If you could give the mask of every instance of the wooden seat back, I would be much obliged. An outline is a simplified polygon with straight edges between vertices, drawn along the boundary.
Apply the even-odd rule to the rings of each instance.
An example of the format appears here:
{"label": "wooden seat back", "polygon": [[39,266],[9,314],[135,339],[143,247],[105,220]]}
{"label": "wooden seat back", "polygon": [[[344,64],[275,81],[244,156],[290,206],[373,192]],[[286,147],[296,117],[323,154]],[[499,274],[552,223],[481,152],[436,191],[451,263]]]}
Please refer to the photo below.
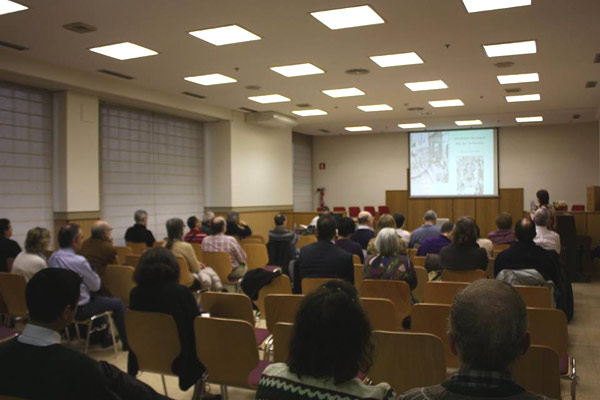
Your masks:
{"label": "wooden seat back", "polygon": [[180,270],[179,279],[179,283],[184,286],[189,287],[193,284],[195,279],[190,270],[189,265],[186,259],[178,255],[176,258],[179,264]]}
{"label": "wooden seat back", "polygon": [[304,297],[303,295],[283,294],[270,294],[265,297],[266,325],[268,331],[272,333],[276,323],[281,322],[294,323],[297,310]]}
{"label": "wooden seat back", "polygon": [[424,301],[426,283],[429,281],[428,271],[423,267],[414,267],[416,273],[417,279],[417,285],[413,292],[413,296],[420,302]]}
{"label": "wooden seat back", "polygon": [[300,249],[305,246],[309,244],[317,242],[317,237],[313,235],[298,235],[298,240],[296,245],[298,249]]}
{"label": "wooden seat back", "polygon": [[246,294],[213,292],[204,292],[201,299],[202,310],[209,313],[211,317],[233,319],[244,320],[254,326],[255,322],[254,317],[253,310],[250,298]]}
{"label": "wooden seat back", "polygon": [[525,355],[521,356],[514,366],[512,372],[516,382],[530,392],[546,396],[550,398],[557,399],[561,399],[561,388],[558,356],[554,350],[546,346],[539,346],[535,345],[530,347]]}
{"label": "wooden seat back", "polygon": [[487,279],[487,272],[479,269],[469,270],[453,270],[443,269],[442,272],[442,281],[447,282],[465,282],[469,283],[481,279]]}
{"label": "wooden seat back", "polygon": [[415,256],[412,258],[413,266],[415,266],[424,267],[425,265],[426,257],[424,256]]}
{"label": "wooden seat back", "polygon": [[133,278],[135,269],[131,266],[115,265],[107,265],[104,275],[102,279],[102,284],[112,297],[120,298],[125,306],[129,306],[129,298],[131,290],[136,285]]}
{"label": "wooden seat back", "polygon": [[389,299],[379,298],[373,298],[361,297],[361,304],[370,322],[372,330],[391,331],[402,331],[402,320],[400,320],[394,304]]}
{"label": "wooden seat back", "polygon": [[467,286],[468,286],[468,283],[460,282],[437,282],[428,282],[425,287],[425,295],[424,300],[426,303],[445,304],[450,305],[453,301],[456,294]]}
{"label": "wooden seat back", "polygon": [[116,251],[119,264],[124,265],[126,264],[126,257],[129,255],[133,255],[133,252],[131,248],[126,246],[113,246]]}
{"label": "wooden seat back", "polygon": [[199,262],[204,262],[203,252],[202,250],[201,243],[190,243],[194,251],[196,258]]}
{"label": "wooden seat back", "polygon": [[280,322],[275,325],[273,331],[274,353],[274,362],[287,362],[288,358],[290,344],[293,331],[294,323],[284,323]]}
{"label": "wooden seat back", "polygon": [[258,297],[255,303],[259,310],[259,314],[261,319],[266,319],[265,299],[267,295],[274,294],[292,294],[291,279],[286,275],[279,275],[272,280],[269,284],[263,287],[259,290]]}
{"label": "wooden seat back", "polygon": [[363,269],[364,271],[363,265],[359,263],[355,263],[354,266],[354,285],[358,293],[362,292],[361,291],[362,283],[364,279],[363,278]]}
{"label": "wooden seat back", "polygon": [[411,314],[412,304],[410,288],[406,282],[397,280],[370,280],[368,279],[363,281],[361,291],[361,297],[383,298],[389,299],[394,305],[398,313],[398,317],[401,321],[406,317]]}
{"label": "wooden seat back", "polygon": [[28,313],[25,294],[25,290],[27,282],[23,276],[17,274],[2,272],[0,275],[0,292],[5,303],[9,315],[13,317],[20,317],[24,318],[28,317]]}
{"label": "wooden seat back", "polygon": [[126,255],[125,258],[124,265],[130,266],[135,269],[137,269],[138,264],[141,257],[141,255],[131,254],[130,255]]}
{"label": "wooden seat back", "polygon": [[325,284],[326,283],[332,280],[340,280],[337,278],[303,278],[301,282],[302,292],[303,294],[307,294],[319,288]]}
{"label": "wooden seat back", "polygon": [[249,270],[265,267],[269,262],[269,258],[267,250],[265,244],[256,242],[257,243],[243,243],[242,246],[243,250],[245,251],[247,256],[247,260],[246,264]]}
{"label": "wooden seat back", "polygon": [[459,365],[457,358],[452,352],[450,348],[447,334],[448,328],[448,324],[450,313],[450,305],[438,304],[421,303],[414,305],[411,316],[411,331],[418,333],[428,333],[436,336],[444,343],[445,365],[451,368],[457,368]]}
{"label": "wooden seat back", "polygon": [[544,308],[552,308],[552,294],[549,288],[540,286],[527,286],[515,285],[514,288],[520,293],[524,300],[527,307]]}
{"label": "wooden seat back", "polygon": [[132,250],[133,254],[140,255],[148,249],[146,243],[126,242],[126,246],[128,247]]}
{"label": "wooden seat back", "polygon": [[216,272],[220,279],[224,283],[228,283],[229,281],[228,275],[232,272],[233,268],[230,255],[225,252],[204,252],[203,254],[204,264],[210,267]]}
{"label": "wooden seat back", "polygon": [[528,324],[528,328],[531,338],[531,344],[550,347],[557,353],[559,359],[567,356],[568,346],[568,336],[567,319],[565,314],[562,310],[546,308],[539,308],[527,307]]}

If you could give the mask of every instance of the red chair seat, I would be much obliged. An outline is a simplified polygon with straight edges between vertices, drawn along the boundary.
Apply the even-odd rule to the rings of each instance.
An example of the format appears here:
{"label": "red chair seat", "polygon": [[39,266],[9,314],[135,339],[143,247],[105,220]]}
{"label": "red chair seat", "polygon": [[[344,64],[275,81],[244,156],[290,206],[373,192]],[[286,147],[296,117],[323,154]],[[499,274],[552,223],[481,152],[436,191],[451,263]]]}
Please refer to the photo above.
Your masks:
{"label": "red chair seat", "polygon": [[385,214],[390,214],[390,210],[388,206],[381,206],[381,204],[378,208],[379,212],[380,215]]}
{"label": "red chair seat", "polygon": [[250,372],[248,379],[250,385],[254,387],[257,387],[259,383],[264,370],[268,366],[272,363],[271,361],[263,360],[259,360],[259,362],[255,369]]}
{"label": "red chair seat", "polygon": [[350,217],[358,217],[358,215],[360,212],[360,207],[358,207],[352,206],[354,207],[349,207],[349,213]]}
{"label": "red chair seat", "polygon": [[374,206],[365,206],[364,209],[364,211],[368,211],[369,212],[373,215],[376,214],[376,211]]}

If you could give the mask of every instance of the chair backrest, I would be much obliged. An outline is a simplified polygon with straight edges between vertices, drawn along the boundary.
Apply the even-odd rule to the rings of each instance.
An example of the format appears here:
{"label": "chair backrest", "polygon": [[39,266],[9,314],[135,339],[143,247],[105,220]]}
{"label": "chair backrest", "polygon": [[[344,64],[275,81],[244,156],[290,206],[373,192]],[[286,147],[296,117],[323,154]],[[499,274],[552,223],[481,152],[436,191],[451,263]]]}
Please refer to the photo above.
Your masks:
{"label": "chair backrest", "polygon": [[355,264],[361,264],[361,260],[359,256],[357,254],[353,254],[352,257],[354,265]]}
{"label": "chair backrest", "polygon": [[529,348],[526,354],[522,356],[514,365],[512,373],[517,383],[528,391],[555,399],[561,399],[561,391],[559,365],[559,361],[558,356],[554,350],[546,346],[540,346],[534,345]]}
{"label": "chair backrest", "polygon": [[25,296],[26,279],[22,276],[17,274],[2,272],[4,273],[0,273],[0,293],[1,293],[7,308],[8,313],[12,316],[17,317],[27,317],[28,313]]}
{"label": "chair backrest", "polygon": [[495,258],[493,257],[489,258],[488,257],[488,261],[487,270],[486,270],[488,278],[493,279],[495,278],[494,268]]}
{"label": "chair backrest", "polygon": [[249,239],[253,239],[259,241],[261,242],[259,243],[265,244],[266,242],[263,236],[262,235],[254,234],[247,237]]}
{"label": "chair backrest", "polygon": [[514,288],[520,293],[524,300],[527,307],[546,308],[552,308],[552,294],[549,288],[540,286],[527,286],[515,285]]}
{"label": "chair backrest", "polygon": [[248,322],[252,325],[254,325],[254,318],[252,305],[249,297],[244,294],[214,292],[206,292],[202,294],[201,300],[202,310],[209,313],[211,317],[243,320]]}
{"label": "chair backrest", "polygon": [[424,267],[426,258],[425,256],[414,256],[412,260],[414,266]]}
{"label": "chair backrest", "polygon": [[121,299],[126,307],[129,305],[129,297],[131,289],[135,286],[133,278],[134,272],[134,268],[130,266],[112,265],[108,265],[102,278],[102,283],[106,290],[114,297]]}
{"label": "chair backrest", "polygon": [[132,249],[126,246],[113,246],[117,253],[118,261],[121,265],[127,264],[126,263],[126,257],[129,255],[133,255],[133,253]]}
{"label": "chair backrest", "polygon": [[223,283],[227,283],[229,281],[228,276],[232,271],[233,268],[231,262],[231,258],[229,254],[225,252],[204,252],[203,255],[204,263],[215,271]]}
{"label": "chair backrest", "polygon": [[304,297],[303,295],[283,294],[270,294],[265,297],[266,326],[268,331],[272,332],[276,323],[283,322],[294,323],[297,310]]}
{"label": "chair backrest", "polygon": [[496,259],[495,258],[499,255],[498,254],[505,250],[500,250],[494,249],[492,253],[492,258]]}
{"label": "chair backrest", "polygon": [[138,264],[141,257],[141,255],[131,254],[132,255],[127,255],[125,256],[124,265],[126,265],[130,266],[134,268],[134,270],[137,269]]}
{"label": "chair backrest", "polygon": [[266,296],[273,294],[292,294],[292,290],[291,281],[289,276],[283,274],[276,277],[267,285],[263,287],[259,290],[258,297],[255,303],[259,310],[261,319],[266,319],[265,300]]}
{"label": "chair backrest", "polygon": [[468,283],[460,282],[441,282],[438,281],[434,282],[426,282],[424,301],[428,303],[444,304],[451,305],[456,294],[467,286],[468,286]]}
{"label": "chair backrest", "polygon": [[248,388],[252,388],[248,381],[249,373],[259,364],[259,357],[253,325],[246,321],[229,319],[197,317],[194,322],[196,341],[196,349],[198,358],[207,369],[208,381],[217,384]]}
{"label": "chair backrest", "polygon": [[493,244],[493,248],[494,250],[498,250],[500,252],[507,249],[512,245],[508,243],[506,244]]}
{"label": "chair backrest", "polygon": [[326,283],[332,280],[340,280],[337,278],[303,278],[301,282],[302,293],[307,294],[317,289]]}
{"label": "chair backrest", "polygon": [[196,257],[199,262],[204,262],[203,252],[202,250],[201,243],[190,243],[194,251]]}
{"label": "chair backrest", "polygon": [[354,285],[359,294],[362,288],[363,276],[363,265],[359,263],[354,263]]}
{"label": "chair backrest", "polygon": [[369,212],[373,215],[377,214],[376,213],[376,210],[374,206],[365,206],[363,207],[364,211],[368,211]]}
{"label": "chair backrest", "polygon": [[349,216],[352,217],[358,217],[359,214],[361,210],[360,211],[360,207],[352,206],[350,207],[349,208]]}
{"label": "chair backrest", "polygon": [[317,237],[313,235],[298,235],[298,240],[296,245],[298,249],[300,249],[305,246],[309,244],[317,242]]}
{"label": "chair backrest", "polygon": [[408,256],[412,263],[413,261],[414,263],[414,256],[415,258],[418,250],[417,248],[409,248],[408,251]]}
{"label": "chair backrest", "polygon": [[379,206],[378,207],[378,211],[380,215],[386,214],[390,214],[390,210],[388,206],[386,205],[381,205]]}
{"label": "chair backrest", "polygon": [[258,238],[247,237],[243,239],[242,239],[239,241],[242,246],[246,244],[264,244],[262,240]]}
{"label": "chair backrest", "polygon": [[398,314],[394,305],[389,299],[379,298],[373,298],[361,297],[361,304],[370,322],[372,330],[391,331],[402,331],[402,320],[399,319]]}
{"label": "chair backrest", "polygon": [[344,207],[338,206],[334,206],[333,208],[333,212],[336,213],[342,213],[346,212],[346,208]]}
{"label": "chair backrest", "polygon": [[289,348],[294,325],[293,323],[284,323],[280,322],[275,325],[273,331],[274,353],[274,362],[287,362],[289,352]]}
{"label": "chair backrest", "polygon": [[567,356],[568,336],[567,319],[565,313],[561,310],[555,309],[537,308],[527,307],[528,325],[528,329],[530,333],[532,345],[548,346],[554,350],[558,355],[559,359]]}
{"label": "chair backrest", "polygon": [[142,253],[148,249],[146,243],[126,242],[126,246],[132,249],[133,254],[141,255]]}
{"label": "chair backrest", "polygon": [[480,279],[487,279],[487,272],[479,269],[469,270],[453,270],[443,269],[442,272],[442,281],[451,282],[473,282]]}
{"label": "chair backrest", "polygon": [[363,281],[361,288],[361,297],[382,298],[389,299],[394,305],[398,313],[398,317],[401,321],[411,313],[412,304],[410,288],[405,281],[393,280],[373,280],[367,279]]}
{"label": "chair backrest", "polygon": [[166,242],[164,240],[162,241],[156,241],[154,242],[152,247],[155,248],[160,247],[164,247]]}
{"label": "chair backrest", "polygon": [[426,283],[429,281],[428,271],[423,267],[414,267],[416,273],[417,279],[417,285],[413,292],[413,296],[420,302],[424,301]]}
{"label": "chair backrest", "polygon": [[125,311],[125,324],[128,342],[132,352],[136,355],[140,371],[145,371],[169,375],[173,375],[172,368],[173,361],[181,353],[181,346],[176,324],[173,316],[163,313],[135,311],[130,309]]}
{"label": "chair backrest", "polygon": [[428,333],[436,336],[441,340],[444,345],[445,363],[447,367],[453,368],[457,368],[459,365],[457,358],[452,352],[449,345],[447,336],[449,315],[450,315],[450,305],[438,304],[421,303],[414,306],[411,315],[411,331],[419,333]]}
{"label": "chair backrest", "polygon": [[387,381],[398,394],[415,387],[424,387],[442,383],[446,377],[446,368],[443,343],[439,338],[433,335],[424,333],[390,332],[377,331],[372,334],[375,347],[373,364],[367,377],[376,384]]}
{"label": "chair backrest", "polygon": [[243,243],[242,246],[247,255],[247,259],[246,264],[249,270],[265,267],[268,263],[269,259],[268,253],[265,244],[259,243]]}
{"label": "chair backrest", "polygon": [[189,287],[193,284],[195,279],[190,270],[189,265],[186,259],[178,255],[176,258],[179,264],[180,270],[179,279],[179,283],[184,286]]}

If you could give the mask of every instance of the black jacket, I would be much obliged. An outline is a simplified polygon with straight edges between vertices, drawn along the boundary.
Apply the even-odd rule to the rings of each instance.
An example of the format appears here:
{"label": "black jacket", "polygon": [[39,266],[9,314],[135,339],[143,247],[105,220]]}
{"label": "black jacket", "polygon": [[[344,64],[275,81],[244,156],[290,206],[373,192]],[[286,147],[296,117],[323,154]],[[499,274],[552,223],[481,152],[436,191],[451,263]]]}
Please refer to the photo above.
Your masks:
{"label": "black jacket", "polygon": [[486,250],[475,244],[471,246],[456,246],[453,242],[451,244],[442,248],[440,252],[441,269],[460,270],[471,270],[476,269],[487,270],[488,259]]}
{"label": "black jacket", "polygon": [[354,284],[354,269],[352,255],[338,247],[330,241],[326,240],[319,240],[319,241],[303,247],[296,262],[295,269],[298,271],[300,280],[307,277],[314,278],[340,278]]}
{"label": "black jacket", "polygon": [[146,243],[147,247],[152,247],[155,241],[155,239],[151,231],[147,229],[146,225],[139,224],[135,224],[135,225],[127,229],[125,236],[125,241],[127,242],[142,243]]}

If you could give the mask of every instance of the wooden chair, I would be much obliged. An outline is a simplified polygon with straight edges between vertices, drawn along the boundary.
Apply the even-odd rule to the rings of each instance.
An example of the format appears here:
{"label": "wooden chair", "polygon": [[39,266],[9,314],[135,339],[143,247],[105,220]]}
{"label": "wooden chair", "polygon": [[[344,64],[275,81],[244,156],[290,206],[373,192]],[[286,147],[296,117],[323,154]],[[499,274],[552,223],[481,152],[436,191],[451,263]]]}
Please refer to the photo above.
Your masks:
{"label": "wooden chair", "polygon": [[510,244],[494,244],[493,247],[494,251],[497,251],[498,253],[507,249],[512,245]]}
{"label": "wooden chair", "polygon": [[422,256],[414,256],[412,260],[414,266],[424,267],[425,265],[425,263],[426,257]]}
{"label": "wooden chair", "polygon": [[341,280],[338,278],[304,278],[301,282],[302,292],[303,294],[307,294],[319,288],[326,283],[332,280]]}
{"label": "wooden chair", "polygon": [[414,267],[417,277],[417,285],[413,292],[413,296],[420,302],[424,301],[426,283],[429,281],[428,271],[423,267]]}
{"label": "wooden chair", "polygon": [[264,244],[262,240],[257,238],[254,238],[249,237],[239,240],[240,245],[249,244]]}
{"label": "wooden chair", "polygon": [[360,293],[362,287],[363,277],[363,271],[364,269],[362,264],[356,263],[354,265],[354,285],[358,293]]}
{"label": "wooden chair", "polygon": [[352,256],[353,260],[353,264],[362,264],[360,258],[357,254],[353,254]]}
{"label": "wooden chair", "polygon": [[195,279],[190,270],[189,265],[186,259],[178,255],[176,258],[179,264],[180,271],[179,278],[179,282],[180,284],[189,288],[194,284]]}
{"label": "wooden chair", "polygon": [[133,255],[129,255],[125,256],[125,260],[124,265],[130,266],[134,268],[134,270],[137,269],[137,266],[141,257],[141,255],[131,254]]}
{"label": "wooden chair", "polygon": [[314,235],[298,235],[298,240],[296,246],[299,249],[309,244],[317,242],[317,237]]}
{"label": "wooden chair", "polygon": [[425,292],[424,301],[428,303],[445,304],[450,305],[453,301],[456,294],[467,286],[468,286],[468,283],[458,282],[439,282],[427,282],[425,288]]}
{"label": "wooden chair", "polygon": [[222,283],[232,285],[236,285],[236,290],[240,279],[234,280],[229,280],[229,275],[233,269],[229,253],[223,252],[203,252],[204,263],[211,268],[216,272],[220,279]]}
{"label": "wooden chair", "polygon": [[17,318],[28,319],[28,313],[25,296],[26,279],[21,275],[3,272],[0,275],[0,293],[1,293],[7,308],[7,316],[5,320],[6,327],[10,324],[11,318]]}
{"label": "wooden chair", "polygon": [[125,323],[129,345],[132,352],[136,355],[138,366],[140,371],[156,373],[161,375],[165,395],[168,396],[164,375],[173,375],[172,368],[173,361],[181,352],[181,348],[179,336],[176,324],[172,315],[155,312],[146,312],[126,310],[125,315]]}
{"label": "wooden chair", "polygon": [[166,241],[162,240],[164,241],[156,241],[154,242],[152,247],[155,248],[160,247],[164,247],[166,242]]}
{"label": "wooden chair", "polygon": [[540,286],[527,286],[515,285],[514,288],[520,293],[524,300],[527,307],[544,308],[552,308],[552,294],[549,288]]}
{"label": "wooden chair", "polygon": [[280,322],[275,325],[273,331],[274,353],[274,362],[287,362],[289,352],[289,348],[294,325],[293,323],[286,323]]}
{"label": "wooden chair", "polygon": [[271,283],[263,287],[259,290],[258,297],[255,303],[259,311],[259,316],[262,320],[266,318],[265,302],[265,298],[269,295],[274,294],[292,294],[292,289],[291,282],[290,278],[286,275],[281,275],[274,278]]}
{"label": "wooden chair", "polygon": [[540,346],[534,345],[529,348],[526,354],[522,356],[515,364],[513,368],[513,375],[517,383],[529,391],[555,399],[561,399],[561,389],[558,356],[554,350],[546,346]]}
{"label": "wooden chair", "polygon": [[409,249],[408,250],[408,256],[411,262],[413,262],[414,256],[415,258],[418,250],[417,248],[411,248]]}
{"label": "wooden chair", "polygon": [[376,384],[383,382],[388,382],[398,394],[415,387],[424,387],[442,383],[446,378],[446,369],[443,342],[434,335],[422,333],[390,332],[377,331],[372,334],[375,350],[372,368],[367,376]]}
{"label": "wooden chair", "polygon": [[443,269],[442,272],[442,281],[449,282],[466,282],[470,283],[480,279],[487,279],[487,272],[479,269],[471,270],[453,270]]}
{"label": "wooden chair", "polygon": [[272,332],[276,323],[281,322],[294,323],[297,310],[304,297],[303,295],[296,295],[290,294],[286,295],[282,294],[270,294],[265,297],[265,310],[266,314],[265,318],[267,330]]}
{"label": "wooden chair", "polygon": [[402,331],[402,320],[399,319],[398,314],[394,305],[389,299],[377,298],[371,298],[361,297],[361,304],[370,322],[372,330],[389,331]]}
{"label": "wooden chair", "polygon": [[108,265],[102,279],[102,283],[106,290],[110,293],[112,297],[120,298],[125,306],[129,307],[129,298],[131,289],[136,286],[133,279],[134,272],[134,268],[129,266],[113,265]]}
{"label": "wooden chair", "polygon": [[126,242],[126,246],[128,247],[132,250],[133,254],[140,255],[148,249],[146,243],[145,243]]}
{"label": "wooden chair", "polygon": [[412,304],[410,288],[406,282],[395,280],[370,280],[368,279],[363,281],[361,291],[361,297],[382,298],[390,300],[394,305],[397,311],[398,319],[402,321],[411,314]]}
{"label": "wooden chair", "polygon": [[231,386],[252,389],[256,389],[263,371],[270,363],[269,361],[259,360],[258,350],[255,344],[253,325],[246,321],[220,318],[213,318],[197,317],[194,322],[197,355],[207,370],[207,381],[220,385],[223,399],[227,399],[227,386]]}
{"label": "wooden chair", "polygon": [[495,258],[493,257],[488,259],[487,274],[488,278],[493,279],[495,278],[494,268]]}
{"label": "wooden chair", "polygon": [[495,259],[498,255],[499,254],[503,251],[504,251],[503,249],[501,250],[495,249],[495,247],[492,253],[492,258],[494,258]]}
{"label": "wooden chair", "polygon": [[247,260],[246,264],[249,270],[261,268],[265,267],[269,261],[269,256],[265,244],[259,243],[243,243],[242,246],[243,250],[245,251],[247,256]]}
{"label": "wooden chair", "polygon": [[126,260],[127,256],[132,255],[133,255],[133,251],[130,247],[122,246],[113,246],[116,251],[119,264],[124,265],[126,264]]}
{"label": "wooden chair", "polygon": [[203,252],[202,250],[201,243],[190,243],[194,251],[196,257],[199,262],[204,262]]}
{"label": "wooden chair", "polygon": [[459,364],[457,358],[452,352],[449,345],[447,336],[449,315],[450,315],[450,305],[440,304],[419,303],[414,305],[411,316],[411,331],[418,333],[428,333],[436,336],[441,340],[444,345],[445,363],[446,367],[454,368],[458,368]]}

